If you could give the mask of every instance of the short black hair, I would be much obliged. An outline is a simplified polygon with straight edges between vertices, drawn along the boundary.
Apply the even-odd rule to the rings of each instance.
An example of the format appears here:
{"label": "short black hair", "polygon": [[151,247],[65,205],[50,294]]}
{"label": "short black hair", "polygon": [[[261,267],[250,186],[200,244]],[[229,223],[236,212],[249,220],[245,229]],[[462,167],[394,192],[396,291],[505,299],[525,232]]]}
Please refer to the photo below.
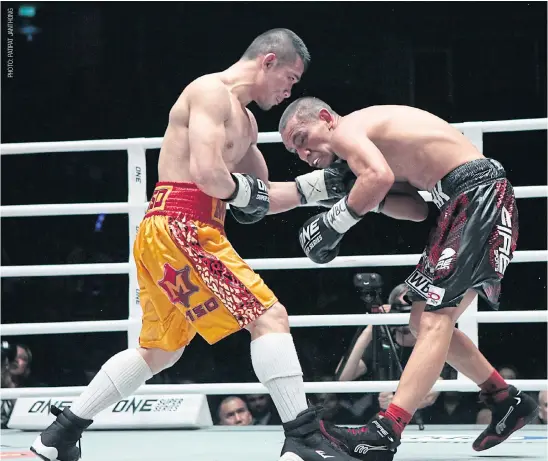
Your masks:
{"label": "short black hair", "polygon": [[317,118],[321,109],[326,109],[332,113],[335,114],[332,108],[325,102],[315,97],[302,97],[292,102],[285,110],[280,120],[278,131],[281,133],[286,127],[289,120],[294,116],[296,116],[298,121],[305,121]]}
{"label": "short black hair", "polygon": [[275,54],[280,63],[284,64],[288,63],[293,64],[299,56],[302,61],[306,71],[311,59],[309,51],[301,38],[291,30],[283,28],[276,28],[265,32],[254,39],[242,56],[243,60],[252,60],[261,55],[265,55],[271,52]]}

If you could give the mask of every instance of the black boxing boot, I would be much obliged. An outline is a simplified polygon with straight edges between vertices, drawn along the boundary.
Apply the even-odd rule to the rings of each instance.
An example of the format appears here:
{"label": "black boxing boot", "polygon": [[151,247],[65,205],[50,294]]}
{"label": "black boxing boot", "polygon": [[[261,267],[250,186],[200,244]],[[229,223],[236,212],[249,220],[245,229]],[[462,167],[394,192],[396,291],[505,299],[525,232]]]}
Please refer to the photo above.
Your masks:
{"label": "black boxing boot", "polygon": [[283,424],[284,431],[286,438],[284,445],[281,452],[281,457],[279,461],[321,461],[324,459],[331,461],[357,461],[327,439],[322,436],[319,425],[319,409],[315,408],[310,408],[298,414],[295,420]]}
{"label": "black boxing boot", "polygon": [[491,394],[480,392],[480,400],[485,403],[492,413],[492,420],[489,425],[473,443],[473,450],[480,451],[486,450],[499,444],[506,440],[510,435],[530,422],[538,413],[538,406],[534,399],[528,395],[518,391],[515,387],[510,385],[507,389],[501,390]]}
{"label": "black boxing boot", "polygon": [[320,428],[323,435],[353,457],[357,458],[364,461],[391,461],[396,453],[397,448],[400,444],[400,437],[393,428],[393,424],[390,419],[377,416],[366,425],[356,428],[350,428],[340,427],[320,420]]}
{"label": "black boxing boot", "polygon": [[29,449],[45,461],[78,461],[81,456],[81,448],[78,446],[82,433],[93,421],[80,418],[75,415],[67,407],[62,411],[55,406],[51,406],[51,413],[58,418],[38,436]]}

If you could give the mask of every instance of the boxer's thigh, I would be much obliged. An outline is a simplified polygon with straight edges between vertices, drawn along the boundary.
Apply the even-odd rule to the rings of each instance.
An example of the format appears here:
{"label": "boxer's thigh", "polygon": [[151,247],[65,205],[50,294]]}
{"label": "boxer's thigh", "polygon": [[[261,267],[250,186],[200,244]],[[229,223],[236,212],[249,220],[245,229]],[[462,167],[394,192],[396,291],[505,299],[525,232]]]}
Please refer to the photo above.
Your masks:
{"label": "boxer's thigh", "polygon": [[247,326],[277,302],[276,297],[257,274],[241,259],[223,233],[217,229],[197,222],[171,219],[163,221],[162,238],[160,254],[156,253],[146,264],[157,286],[184,317],[188,324],[211,344]]}
{"label": "boxer's thigh", "polygon": [[186,318],[184,311],[178,305],[180,300],[185,300],[186,294],[189,302],[191,294],[196,299],[197,292],[192,292],[185,276],[190,275],[183,256],[174,249],[169,247],[169,236],[165,234],[164,217],[156,216],[142,221],[135,243],[133,251],[137,269],[137,275],[139,286],[139,295],[142,312],[142,323],[139,340],[140,346],[147,349],[157,348],[163,350],[173,352],[189,344],[197,332]]}

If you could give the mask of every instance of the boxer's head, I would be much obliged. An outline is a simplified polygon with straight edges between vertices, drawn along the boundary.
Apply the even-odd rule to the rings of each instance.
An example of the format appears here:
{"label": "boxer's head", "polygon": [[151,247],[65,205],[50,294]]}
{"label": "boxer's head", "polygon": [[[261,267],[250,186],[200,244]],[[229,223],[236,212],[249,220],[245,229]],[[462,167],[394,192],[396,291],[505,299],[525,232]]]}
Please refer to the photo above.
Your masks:
{"label": "boxer's head", "polygon": [[252,98],[261,109],[268,110],[273,106],[279,104],[285,99],[290,97],[293,85],[299,81],[310,61],[310,55],[303,41],[293,32],[287,29],[273,29],[262,34],[255,39],[242,56],[242,60],[255,61],[258,69],[254,77],[252,92]]}
{"label": "boxer's head", "polygon": [[332,131],[337,125],[339,117],[328,104],[316,98],[310,97],[305,97],[292,102],[285,110],[279,122],[279,131],[286,149],[298,155],[301,160],[316,168],[325,168],[336,160],[336,154],[331,150],[330,141]]}

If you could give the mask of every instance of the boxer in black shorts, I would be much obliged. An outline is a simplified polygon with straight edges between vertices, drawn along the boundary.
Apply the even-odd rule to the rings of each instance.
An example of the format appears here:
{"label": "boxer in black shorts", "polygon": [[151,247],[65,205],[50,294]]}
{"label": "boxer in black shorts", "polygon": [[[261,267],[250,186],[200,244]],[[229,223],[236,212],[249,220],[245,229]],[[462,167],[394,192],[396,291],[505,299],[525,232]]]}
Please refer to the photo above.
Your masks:
{"label": "boxer in black shorts", "polygon": [[518,217],[513,190],[503,168],[497,161],[485,158],[465,136],[445,121],[425,111],[405,106],[374,106],[341,116],[322,100],[308,97],[296,100],[287,107],[280,121],[279,130],[286,148],[314,168],[326,168],[338,158],[346,161],[356,178],[346,195],[325,212],[311,218],[300,228],[299,237],[304,253],[316,263],[327,263],[337,256],[345,233],[368,213],[381,211],[387,196],[397,190],[427,190],[441,213],[418,265],[406,281],[415,295],[409,327],[417,340],[390,406],[364,427],[348,429],[321,422],[322,434],[354,457],[365,460],[391,460],[400,442],[401,435],[422,400],[432,388],[446,362],[476,383],[481,390],[480,397],[492,411],[492,422],[473,444],[474,451],[482,451],[499,444],[534,418],[538,407],[534,400],[506,382],[465,334],[455,327],[459,318],[479,293],[493,308],[497,308],[501,281],[516,247],[518,232]]}
{"label": "boxer in black shorts", "polygon": [[518,213],[512,186],[506,178],[504,169],[500,163],[491,159],[477,159],[456,168],[439,181],[432,190],[432,199],[440,211],[437,225],[432,231],[427,245],[415,271],[407,278],[406,283],[418,297],[426,300],[425,310],[430,311],[460,304],[468,288],[472,288],[482,296],[493,309],[498,309],[501,280],[515,250],[518,236]]}

